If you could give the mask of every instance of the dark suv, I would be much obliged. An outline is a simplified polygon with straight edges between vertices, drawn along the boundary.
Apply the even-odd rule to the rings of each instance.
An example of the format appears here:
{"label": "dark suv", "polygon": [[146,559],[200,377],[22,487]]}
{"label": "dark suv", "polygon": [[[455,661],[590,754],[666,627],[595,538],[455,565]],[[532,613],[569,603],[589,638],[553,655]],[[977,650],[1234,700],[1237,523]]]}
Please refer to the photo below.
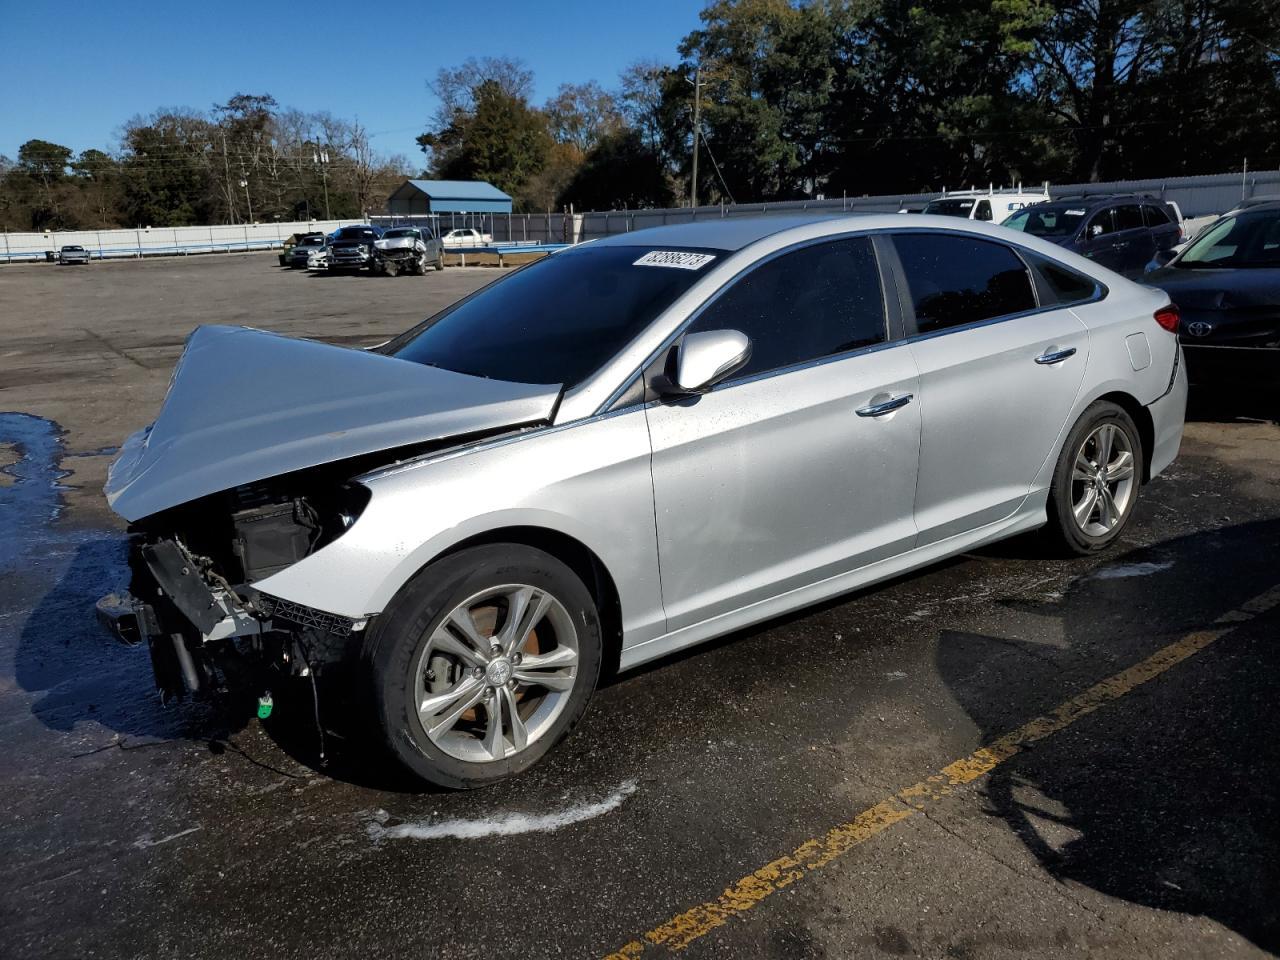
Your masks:
{"label": "dark suv", "polygon": [[360,269],[368,266],[373,262],[374,242],[381,238],[383,229],[370,225],[345,226],[330,235],[326,244],[328,257],[327,264],[329,270],[346,269]]}
{"label": "dark suv", "polygon": [[1159,251],[1169,251],[1183,240],[1183,232],[1175,208],[1155,198],[1128,195],[1124,196],[1064,197],[1032,205],[1016,212],[1003,221],[1003,226],[1032,234],[1069,249],[1119,273],[1132,277],[1140,276]]}

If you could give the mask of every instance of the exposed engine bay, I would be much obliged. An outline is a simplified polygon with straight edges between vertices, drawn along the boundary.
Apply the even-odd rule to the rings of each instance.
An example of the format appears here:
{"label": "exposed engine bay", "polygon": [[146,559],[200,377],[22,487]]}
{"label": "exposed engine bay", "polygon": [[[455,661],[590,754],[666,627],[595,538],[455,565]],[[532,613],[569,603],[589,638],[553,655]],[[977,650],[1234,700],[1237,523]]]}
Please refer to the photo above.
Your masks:
{"label": "exposed engine bay", "polygon": [[130,596],[110,596],[99,603],[100,616],[120,639],[128,643],[149,643],[157,685],[164,699],[226,690],[230,674],[243,674],[245,665],[266,667],[278,674],[308,676],[342,663],[350,653],[351,639],[367,624],[279,599],[255,589],[254,584],[288,567],[340,536],[355,521],[368,498],[366,489],[334,477],[332,468],[237,487],[146,518],[130,526]]}

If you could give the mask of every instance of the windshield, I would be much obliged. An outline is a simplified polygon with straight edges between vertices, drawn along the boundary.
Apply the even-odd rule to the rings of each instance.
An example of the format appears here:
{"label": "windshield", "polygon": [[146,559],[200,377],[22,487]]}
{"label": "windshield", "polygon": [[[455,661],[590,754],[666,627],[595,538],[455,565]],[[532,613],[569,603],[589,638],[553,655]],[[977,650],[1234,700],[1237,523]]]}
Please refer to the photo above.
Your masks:
{"label": "windshield", "polygon": [[586,245],[544,258],[487,287],[455,307],[388,344],[384,351],[400,358],[461,373],[520,383],[561,384],[568,390],[586,379],[630,342],[704,273],[723,251]]}
{"label": "windshield", "polygon": [[1041,237],[1064,237],[1073,236],[1085,218],[1087,212],[1085,208],[1055,207],[1041,207],[1037,205],[1019,210],[1003,221],[1002,226]]}
{"label": "windshield", "polygon": [[70,245],[62,247],[63,251],[72,252],[78,252],[83,250],[83,247],[79,246]]}
{"label": "windshield", "polygon": [[922,212],[927,214],[968,218],[976,200],[972,198],[949,198],[931,201],[927,204]]}
{"label": "windshield", "polygon": [[341,228],[333,238],[337,240],[368,239],[377,239],[378,235],[376,231],[367,227],[349,227],[347,228]]}
{"label": "windshield", "polygon": [[416,229],[403,228],[389,230],[383,234],[383,239],[390,239],[402,237],[415,237],[419,235]]}
{"label": "windshield", "polygon": [[1183,268],[1235,268],[1280,267],[1280,209],[1243,214],[1227,218],[1212,226],[1183,253],[1172,265]]}

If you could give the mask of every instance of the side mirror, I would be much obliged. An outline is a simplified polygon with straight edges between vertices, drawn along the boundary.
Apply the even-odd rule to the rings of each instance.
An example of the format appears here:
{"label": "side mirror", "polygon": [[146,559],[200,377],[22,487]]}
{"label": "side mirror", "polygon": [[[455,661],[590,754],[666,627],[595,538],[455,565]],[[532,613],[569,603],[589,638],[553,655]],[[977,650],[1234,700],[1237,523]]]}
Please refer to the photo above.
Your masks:
{"label": "side mirror", "polygon": [[734,329],[687,334],[678,348],[673,379],[662,376],[655,378],[654,386],[660,394],[667,396],[691,396],[707,392],[717,383],[746,364],[751,354],[750,339],[744,334]]}

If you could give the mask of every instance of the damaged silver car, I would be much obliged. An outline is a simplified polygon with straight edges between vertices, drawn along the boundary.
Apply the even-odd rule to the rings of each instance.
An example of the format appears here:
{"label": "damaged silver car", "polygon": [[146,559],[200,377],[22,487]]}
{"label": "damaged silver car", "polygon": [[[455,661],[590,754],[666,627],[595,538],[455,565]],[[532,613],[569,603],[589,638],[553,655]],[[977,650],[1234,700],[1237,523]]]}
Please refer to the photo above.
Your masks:
{"label": "damaged silver car", "polygon": [[580,719],[599,677],[1039,526],[1058,547],[1081,555],[1106,548],[1125,530],[1142,485],[1172,462],[1180,443],[1187,389],[1169,299],[1036,238],[950,218],[871,217],[726,219],[625,234],[567,249],[514,272],[369,352],[234,327],[204,326],[191,335],[157,419],[123,447],[105,488],[112,507],[131,523],[133,586],[99,606],[121,639],[149,644],[158,685],[167,695],[217,690],[247,665],[264,691],[297,677],[316,685],[318,707],[369,719],[391,756],[427,782],[473,788],[519,772],[542,757]]}

